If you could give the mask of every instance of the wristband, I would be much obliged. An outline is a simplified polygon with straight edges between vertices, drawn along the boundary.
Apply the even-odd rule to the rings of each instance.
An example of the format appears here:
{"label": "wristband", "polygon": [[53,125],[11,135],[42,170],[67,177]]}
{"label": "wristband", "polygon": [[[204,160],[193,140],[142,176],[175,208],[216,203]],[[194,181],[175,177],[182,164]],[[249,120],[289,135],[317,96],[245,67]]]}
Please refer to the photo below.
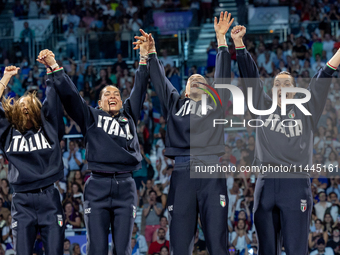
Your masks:
{"label": "wristband", "polygon": [[6,88],[6,87],[4,83],[0,81],[0,84],[2,84],[4,88],[5,90]]}
{"label": "wristband", "polygon": [[334,70],[337,70],[337,68],[329,64],[329,62],[327,62],[327,66]]}
{"label": "wristband", "polygon": [[235,47],[236,50],[245,49],[247,47],[244,46],[240,46],[242,47]]}
{"label": "wristband", "polygon": [[144,56],[146,55],[140,55],[140,62],[146,62],[148,58],[148,55]]}

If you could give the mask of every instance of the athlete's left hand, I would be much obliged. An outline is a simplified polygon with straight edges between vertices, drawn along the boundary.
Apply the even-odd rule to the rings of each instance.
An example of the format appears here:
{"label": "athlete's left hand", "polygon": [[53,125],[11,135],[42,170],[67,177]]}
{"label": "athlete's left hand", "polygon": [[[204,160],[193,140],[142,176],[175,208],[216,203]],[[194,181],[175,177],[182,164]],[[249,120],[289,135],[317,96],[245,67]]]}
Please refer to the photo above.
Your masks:
{"label": "athlete's left hand", "polygon": [[216,34],[222,35],[224,36],[227,32],[234,20],[234,18],[231,19],[231,13],[228,14],[227,10],[225,13],[221,12],[220,15],[219,22],[216,16],[214,20],[214,26]]}
{"label": "athlete's left hand", "polygon": [[47,67],[51,67],[52,66],[56,63],[55,56],[53,52],[47,49],[45,49],[40,52],[37,59],[36,59],[39,63],[43,64]]}
{"label": "athlete's left hand", "polygon": [[142,35],[140,36],[135,36],[134,38],[138,40],[137,42],[133,42],[133,45],[135,45],[134,50],[140,49],[140,54],[143,56],[148,55],[149,45],[149,38],[148,34],[146,34],[141,28],[140,31]]}

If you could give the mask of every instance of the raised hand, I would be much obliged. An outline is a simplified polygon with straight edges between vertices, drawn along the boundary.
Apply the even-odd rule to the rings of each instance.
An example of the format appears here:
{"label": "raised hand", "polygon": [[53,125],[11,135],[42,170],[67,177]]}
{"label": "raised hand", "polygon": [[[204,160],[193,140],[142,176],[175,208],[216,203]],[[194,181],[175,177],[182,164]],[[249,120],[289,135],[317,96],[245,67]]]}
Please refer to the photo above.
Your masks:
{"label": "raised hand", "polygon": [[244,26],[238,25],[233,28],[231,32],[231,36],[235,43],[236,40],[237,41],[241,41],[246,32],[246,28]]}
{"label": "raised hand", "polygon": [[56,64],[55,56],[53,52],[47,49],[45,49],[40,52],[37,59],[36,59],[39,63],[43,64],[47,67],[50,67]]}
{"label": "raised hand", "polygon": [[15,75],[18,73],[18,70],[21,69],[14,66],[7,66],[4,71],[4,75],[14,76]]}
{"label": "raised hand", "polygon": [[228,14],[227,10],[223,15],[223,12],[220,13],[220,16],[219,21],[216,16],[214,20],[214,27],[216,34],[219,34],[224,36],[226,34],[234,20],[234,18],[231,19],[231,13]]}
{"label": "raised hand", "polygon": [[135,39],[139,39],[139,41],[132,43],[135,45],[136,45],[134,49],[139,49],[141,44],[143,43],[143,40],[140,40],[145,38],[146,40],[146,44],[148,47],[148,52],[155,51],[156,51],[155,47],[155,43],[154,39],[151,34],[151,33],[149,34],[145,33],[141,28],[140,31],[142,35],[141,37],[135,36]]}
{"label": "raised hand", "polygon": [[132,43],[136,46],[134,48],[135,50],[140,49],[140,54],[143,56],[147,56],[149,48],[149,38],[148,34],[146,34],[141,28],[140,31],[142,35],[140,36],[133,37],[139,41],[135,42]]}

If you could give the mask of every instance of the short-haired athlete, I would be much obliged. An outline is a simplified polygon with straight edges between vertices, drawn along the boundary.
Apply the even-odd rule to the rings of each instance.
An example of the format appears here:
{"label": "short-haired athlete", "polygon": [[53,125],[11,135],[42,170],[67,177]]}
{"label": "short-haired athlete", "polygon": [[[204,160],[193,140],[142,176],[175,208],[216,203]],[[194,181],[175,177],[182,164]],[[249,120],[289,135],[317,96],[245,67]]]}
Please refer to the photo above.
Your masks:
{"label": "short-haired athlete", "polygon": [[[31,255],[38,230],[41,235],[46,255],[59,255],[63,253],[64,228],[64,215],[60,199],[59,191],[54,187],[54,183],[63,177],[63,165],[60,142],[64,133],[63,110],[61,102],[50,79],[47,79],[46,98],[42,104],[34,93],[27,93],[14,102],[11,98],[5,99],[0,104],[0,147],[9,162],[9,168],[8,179],[14,190],[11,207],[12,221],[11,227],[14,239],[14,248],[17,255]],[[0,95],[2,96],[5,89],[12,76],[16,75],[19,68],[10,66],[5,68],[4,75],[0,82]]]}
{"label": "short-haired athlete", "polygon": [[[208,102],[206,116],[202,112],[202,95],[210,90],[204,77],[200,75],[193,75],[188,79],[185,98],[182,98],[166,77],[163,66],[157,58],[155,46],[150,33],[150,51],[149,55],[150,77],[162,105],[163,116],[167,119],[166,147],[165,156],[176,159],[174,169],[171,177],[169,194],[167,200],[170,222],[170,250],[173,255],[187,255],[192,253],[197,224],[198,214],[199,213],[208,249],[210,255],[224,255],[229,254],[227,248],[227,227],[228,201],[226,180],[222,178],[190,178],[190,169],[192,164],[198,161],[204,162],[211,161],[218,162],[218,157],[224,154],[224,125],[213,128],[213,119],[220,119],[225,116],[225,111],[230,94],[228,90],[215,88],[223,102],[223,106]],[[221,12],[219,23],[216,17],[214,25],[219,47],[216,60],[215,83],[218,78],[220,83],[230,84],[231,70],[231,58],[226,43],[225,35],[233,21],[230,14]],[[143,36],[148,36],[141,30]]]}
{"label": "short-haired athlete", "polygon": [[40,52],[39,61],[53,68],[52,74],[56,90],[68,114],[80,127],[85,138],[86,144],[86,158],[88,162],[88,168],[92,171],[91,176],[85,184],[84,197],[84,206],[85,222],[87,230],[87,255],[108,254],[108,238],[110,225],[112,233],[113,255],[131,254],[131,236],[137,208],[137,197],[135,181],[132,177],[132,171],[140,169],[142,157],[140,153],[138,138],[136,129],[146,91],[149,74],[147,70],[146,61],[148,54],[145,41],[141,48],[141,61],[135,77],[135,83],[129,98],[122,102],[119,89],[111,85],[105,87],[101,90],[97,108],[93,108],[87,105],[68,76],[63,69],[56,66],[56,62],[50,51]]}
{"label": "short-haired athlete", "polygon": [[[281,115],[281,93],[283,88],[295,87],[294,78],[287,72],[281,72],[274,78],[273,87],[277,88],[278,103],[275,111],[269,115],[258,115],[252,114],[252,117],[263,121],[264,125],[256,127],[256,144],[254,164],[258,166],[292,166],[293,171],[280,173],[261,173],[256,184],[254,198],[254,222],[258,237],[258,255],[265,255],[281,254],[281,235],[287,255],[308,255],[308,240],[309,226],[313,204],[309,175],[307,171],[300,173],[300,165],[304,170],[306,166],[312,169],[313,146],[313,135],[325,105],[332,75],[340,63],[340,50],[328,61],[327,65],[319,70],[311,80],[308,89],[311,94],[311,99],[307,102],[302,104],[312,115],[306,115],[294,104],[287,105],[287,115]],[[247,29],[243,26],[235,26],[232,30],[231,35],[237,51],[237,60],[240,74],[246,87],[253,89],[252,99],[254,108],[260,110],[267,110],[271,108],[273,100],[264,92],[263,83],[259,77],[259,72],[255,63],[248,51],[246,50],[242,39]],[[286,97],[291,100],[296,93],[287,93]],[[285,120],[285,127],[280,123]],[[296,171],[294,174],[294,166],[296,166]]]}

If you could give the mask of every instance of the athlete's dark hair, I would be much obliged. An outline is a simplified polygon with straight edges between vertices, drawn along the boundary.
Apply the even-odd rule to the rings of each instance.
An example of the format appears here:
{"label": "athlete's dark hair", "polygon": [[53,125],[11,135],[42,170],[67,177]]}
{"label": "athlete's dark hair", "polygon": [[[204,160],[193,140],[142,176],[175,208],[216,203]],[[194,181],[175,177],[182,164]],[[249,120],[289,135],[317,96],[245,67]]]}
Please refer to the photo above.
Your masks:
{"label": "athlete's dark hair", "polygon": [[278,76],[284,74],[289,75],[291,77],[293,86],[296,87],[296,83],[294,78],[291,74],[291,73],[286,71],[282,71],[276,75],[274,79],[274,81],[277,77]]}
{"label": "athlete's dark hair", "polygon": [[104,88],[105,89],[108,87],[113,87],[117,89],[118,89],[120,96],[121,96],[120,90],[119,90],[117,86],[113,85],[108,85],[104,87],[100,92],[99,96],[99,100],[101,100],[101,98],[104,92]]}

